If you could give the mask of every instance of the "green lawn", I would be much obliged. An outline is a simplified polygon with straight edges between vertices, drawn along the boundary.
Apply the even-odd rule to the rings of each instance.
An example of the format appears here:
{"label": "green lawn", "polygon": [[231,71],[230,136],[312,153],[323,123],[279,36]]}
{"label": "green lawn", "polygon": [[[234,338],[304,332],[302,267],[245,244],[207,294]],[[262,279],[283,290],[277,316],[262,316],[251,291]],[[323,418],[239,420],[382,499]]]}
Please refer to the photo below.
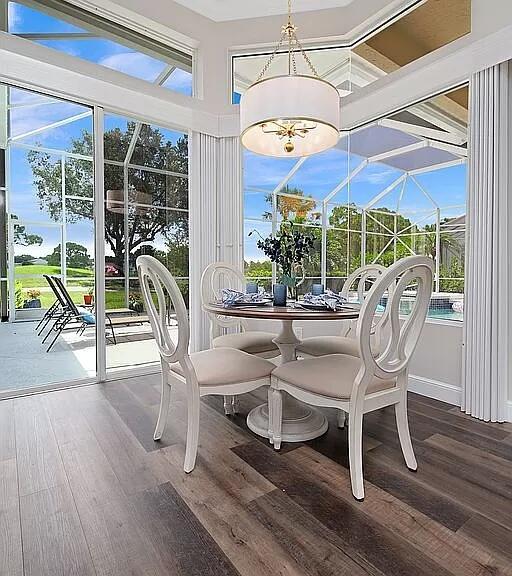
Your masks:
{"label": "green lawn", "polygon": [[[26,266],[16,265],[15,270],[17,283],[21,283],[23,293],[25,298],[28,290],[35,288],[41,291],[40,297],[42,308],[48,309],[53,303],[55,298],[42,274],[55,275],[60,274],[60,267],[44,265],[30,265]],[[76,304],[84,304],[83,296],[88,293],[90,288],[94,287],[94,275],[92,270],[80,268],[67,268],[67,284],[70,296]],[[127,307],[125,300],[125,292],[119,282],[114,283],[118,285],[116,289],[105,289],[106,309],[123,308]],[[188,300],[188,282],[184,281],[177,281],[187,302]],[[41,277],[23,278],[30,275],[38,275]]]}
{"label": "green lawn", "polygon": [[[42,276],[43,274],[54,275],[60,274],[61,270],[59,266],[39,265],[28,265],[24,266],[20,265],[15,265],[15,271],[16,279],[21,281],[23,288],[39,288],[43,286],[47,287],[46,282],[43,278],[23,278],[23,276],[38,275]],[[92,270],[83,268],[67,268],[67,278],[84,278],[84,286],[90,286],[90,281],[88,278],[94,279],[94,274]]]}
{"label": "green lawn", "polygon": [[[126,307],[124,290],[118,290],[112,291],[106,290],[106,309],[122,308]],[[38,299],[40,299],[42,308],[47,309],[53,304],[55,298],[52,292],[42,292]],[[79,305],[83,305],[83,295],[87,293],[87,289],[81,292],[70,291],[70,295],[74,302]],[[42,284],[39,284],[38,288],[40,288]]]}

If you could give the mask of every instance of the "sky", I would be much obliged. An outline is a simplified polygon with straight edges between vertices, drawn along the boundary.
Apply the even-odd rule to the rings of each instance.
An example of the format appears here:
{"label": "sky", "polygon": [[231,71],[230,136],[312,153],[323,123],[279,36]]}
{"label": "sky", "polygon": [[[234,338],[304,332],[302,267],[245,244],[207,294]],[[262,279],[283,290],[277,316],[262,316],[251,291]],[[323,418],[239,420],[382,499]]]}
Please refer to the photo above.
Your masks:
{"label": "sky", "polygon": [[[271,232],[271,224],[261,221],[261,215],[272,208],[264,196],[277,187],[298,159],[274,159],[245,152],[244,159],[245,256],[245,260],[265,260],[257,246],[255,237],[247,238],[247,233],[256,227],[264,237]],[[360,164],[363,158],[335,148],[308,158],[297,171],[287,185],[303,190],[305,196],[311,196],[317,203],[315,210],[321,210],[322,200],[344,180],[350,171]],[[465,213],[466,189],[466,166],[464,164],[416,175],[417,181],[441,208],[441,218],[459,216]],[[331,209],[338,204],[354,203],[358,206],[364,206],[404,173],[386,164],[374,163],[367,166],[333,197],[329,205]],[[412,179],[408,179],[402,195],[401,185],[391,191],[376,204],[374,208],[385,208],[396,210],[400,198],[400,213],[414,222],[421,220],[421,226],[435,222],[435,207]]]}
{"label": "sky", "polygon": [[[87,107],[57,100],[20,90],[11,90],[11,104],[20,106],[11,111],[11,136],[17,136],[36,130],[35,134],[26,136],[17,142],[24,144],[38,145],[69,151],[73,139],[79,138],[83,130],[92,131],[92,117]],[[249,260],[260,260],[264,258],[256,245],[256,236],[248,238],[247,233],[255,227],[265,236],[270,233],[270,223],[257,222],[270,207],[265,200],[265,194],[272,191],[282,180],[296,163],[296,159],[278,159],[259,156],[246,152],[244,157],[245,257]],[[152,82],[164,68],[165,63],[111,41],[97,38],[82,40],[44,40],[39,43]],[[297,187],[320,203],[364,158],[355,154],[349,154],[343,149],[335,148],[308,158],[289,182],[289,187]],[[417,180],[440,206],[442,218],[461,215],[465,212],[466,182],[466,166],[462,165],[418,175]],[[39,209],[33,184],[32,172],[27,160],[27,150],[13,147],[11,155],[11,210],[21,218],[37,222],[49,219]],[[375,163],[369,165],[332,199],[334,203],[342,204],[351,201],[362,207],[401,175],[402,171],[384,164]],[[74,33],[83,31],[78,28],[20,4],[9,2],[9,30],[14,33],[45,32]],[[401,212],[412,220],[424,218],[423,224],[434,221],[433,206],[413,181],[409,179],[401,199]],[[42,235],[45,240],[41,247],[30,247],[30,253],[40,256],[50,253],[59,241],[57,228],[34,226],[27,231]],[[81,222],[69,226],[68,240],[86,245],[92,255],[93,248],[91,222]],[[191,94],[191,75],[177,68],[163,86],[187,94]],[[378,207],[395,209],[402,190],[398,187],[378,203]],[[107,115],[105,123],[105,131],[116,127],[125,130],[127,119]],[[37,133],[39,128],[80,115],[75,121]],[[181,134],[164,130],[164,135],[174,143]],[[27,247],[19,247],[16,253],[27,252]],[[345,141],[340,148],[349,148]]]}
{"label": "sky", "polygon": [[[43,257],[51,253],[60,242],[60,229],[40,207],[31,166],[28,160],[29,150],[23,146],[28,145],[57,150],[71,151],[73,139],[79,139],[84,131],[92,132],[92,116],[89,108],[18,89],[9,89],[10,103],[15,106],[10,112],[10,126],[11,136],[18,137],[10,147],[9,162],[9,208],[11,213],[16,215],[20,221],[25,223],[26,232],[43,237],[43,244],[29,246],[15,246],[15,254],[30,254],[36,257]],[[87,219],[67,224],[66,230],[67,240],[85,246],[92,257],[94,250],[94,235],[93,222]],[[107,114],[105,118],[105,131],[117,128],[125,132],[129,119]],[[83,118],[24,137],[23,135],[56,122],[86,114]],[[166,129],[160,128],[164,138],[174,144],[184,134]],[[60,161],[59,154],[50,154],[51,163]],[[75,161],[69,158],[68,162]]]}
{"label": "sky", "polygon": [[[59,39],[37,40],[40,44],[107,67],[147,81],[154,82],[157,77],[166,67],[166,63],[107,39],[97,38],[78,39]],[[71,33],[88,32],[70,24],[18,3],[9,2],[9,12],[8,17],[9,29],[11,33]],[[188,95],[192,95],[192,75],[184,70],[176,69],[163,85],[163,87]]]}

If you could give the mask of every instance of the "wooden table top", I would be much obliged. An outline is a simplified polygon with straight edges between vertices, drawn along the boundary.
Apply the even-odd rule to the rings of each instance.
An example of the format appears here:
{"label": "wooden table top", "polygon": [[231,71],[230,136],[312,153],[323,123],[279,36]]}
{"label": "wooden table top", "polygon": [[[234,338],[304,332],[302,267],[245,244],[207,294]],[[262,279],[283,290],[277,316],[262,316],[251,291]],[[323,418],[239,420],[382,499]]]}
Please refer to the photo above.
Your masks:
{"label": "wooden table top", "polygon": [[298,320],[337,320],[356,319],[359,315],[359,309],[350,305],[346,308],[338,311],[326,310],[319,311],[293,307],[289,306],[285,307],[278,307],[271,305],[267,305],[255,307],[247,306],[241,306],[226,308],[218,304],[211,303],[204,306],[206,311],[224,316],[263,319]]}

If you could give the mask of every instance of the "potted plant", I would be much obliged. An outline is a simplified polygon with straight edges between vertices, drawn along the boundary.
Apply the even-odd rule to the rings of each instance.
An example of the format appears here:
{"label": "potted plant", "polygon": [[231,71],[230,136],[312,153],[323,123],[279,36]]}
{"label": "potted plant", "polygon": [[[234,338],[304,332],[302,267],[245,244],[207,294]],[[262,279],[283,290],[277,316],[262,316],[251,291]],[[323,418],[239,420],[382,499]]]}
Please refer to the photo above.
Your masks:
{"label": "potted plant", "polygon": [[304,233],[294,228],[293,223],[288,220],[284,220],[281,224],[275,236],[262,237],[257,230],[252,230],[249,235],[256,233],[260,236],[257,245],[271,261],[277,265],[278,269],[278,279],[280,284],[287,287],[291,297],[297,298],[297,288],[304,280],[304,263],[309,255],[313,247],[315,239],[313,235]]}
{"label": "potted plant", "polygon": [[94,287],[91,287],[87,293],[83,295],[84,303],[86,305],[92,305],[93,301],[94,293]]}
{"label": "potted plant", "polygon": [[24,301],[23,308],[41,308],[41,302],[39,298],[41,291],[37,289],[31,289],[27,291],[28,299]]}
{"label": "potted plant", "polygon": [[130,293],[129,296],[129,307],[130,309],[135,311],[135,312],[139,313],[143,311],[143,304],[140,293]]}

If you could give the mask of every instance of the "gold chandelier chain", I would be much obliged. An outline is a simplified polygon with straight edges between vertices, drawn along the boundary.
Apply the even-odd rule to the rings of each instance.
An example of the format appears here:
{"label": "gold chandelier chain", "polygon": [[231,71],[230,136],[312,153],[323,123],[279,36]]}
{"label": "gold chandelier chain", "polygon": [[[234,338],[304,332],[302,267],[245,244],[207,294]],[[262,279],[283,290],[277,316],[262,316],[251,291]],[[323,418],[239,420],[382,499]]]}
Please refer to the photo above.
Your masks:
{"label": "gold chandelier chain", "polygon": [[286,32],[283,32],[280,39],[273,52],[267,61],[260,73],[256,81],[259,82],[265,75],[270,67],[278,52],[282,46],[284,42],[286,36]]}
{"label": "gold chandelier chain", "polygon": [[297,36],[294,33],[294,38],[297,45],[304,59],[312,72],[314,76],[319,77],[319,75],[316,69],[312,63]]}
{"label": "gold chandelier chain", "polygon": [[297,75],[297,65],[294,46],[298,49],[314,77],[319,77],[318,73],[298,38],[296,32],[296,27],[292,24],[291,15],[292,1],[288,0],[288,22],[287,26],[283,26],[281,36],[279,41],[260,73],[256,81],[257,82],[263,79],[276,57],[286,39],[288,44],[288,75],[292,74]]}

